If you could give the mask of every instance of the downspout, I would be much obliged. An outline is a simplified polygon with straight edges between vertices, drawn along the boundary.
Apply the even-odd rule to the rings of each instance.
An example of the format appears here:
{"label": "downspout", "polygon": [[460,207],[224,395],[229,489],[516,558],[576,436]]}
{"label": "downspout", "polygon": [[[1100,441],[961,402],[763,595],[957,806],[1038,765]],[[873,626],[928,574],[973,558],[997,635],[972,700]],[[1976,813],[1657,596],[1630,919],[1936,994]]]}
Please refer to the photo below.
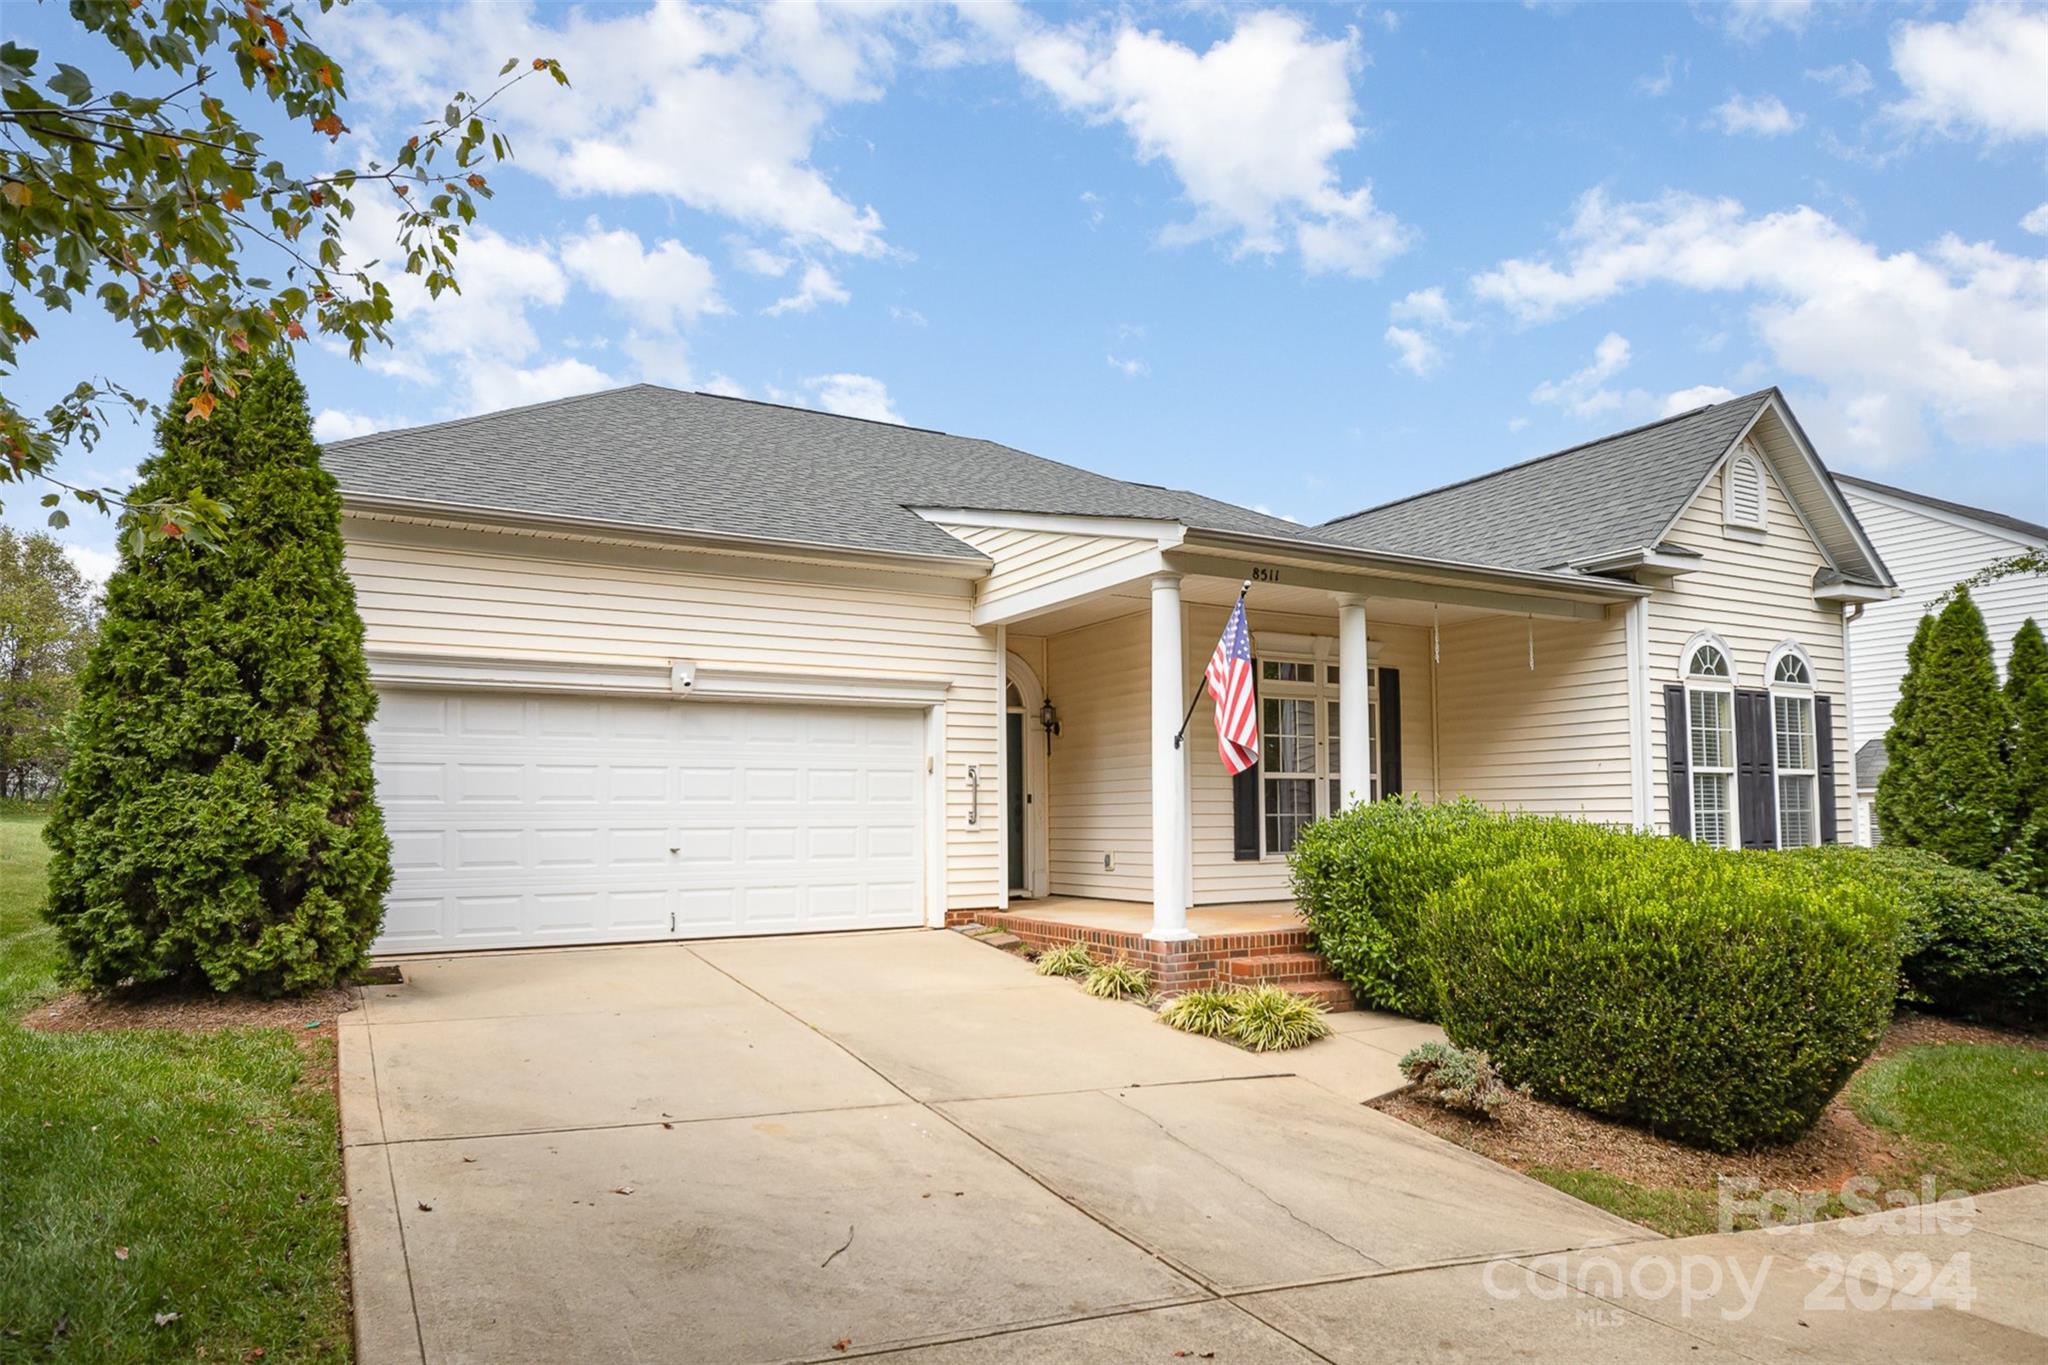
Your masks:
{"label": "downspout", "polygon": [[1866,603],[1844,604],[1842,627],[1842,649],[1844,665],[1843,685],[1849,760],[1847,766],[1851,796],[1852,840],[1859,845],[1867,845],[1875,841],[1867,827],[1856,771],[1859,750],[1853,677],[1853,659],[1851,627],[1866,611]]}
{"label": "downspout", "polygon": [[1633,823],[1638,830],[1649,830],[1653,822],[1652,780],[1650,770],[1652,751],[1650,728],[1648,637],[1648,597],[1634,599],[1627,607],[1625,617],[1625,645],[1627,661],[1629,744],[1631,756],[1631,799]]}

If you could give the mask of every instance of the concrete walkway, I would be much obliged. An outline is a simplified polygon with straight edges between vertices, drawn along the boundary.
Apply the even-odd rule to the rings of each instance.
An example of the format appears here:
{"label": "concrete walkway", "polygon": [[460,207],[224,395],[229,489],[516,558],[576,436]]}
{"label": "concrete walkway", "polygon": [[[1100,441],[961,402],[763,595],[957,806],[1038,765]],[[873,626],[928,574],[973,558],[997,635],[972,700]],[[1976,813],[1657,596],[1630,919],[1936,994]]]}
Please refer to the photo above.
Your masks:
{"label": "concrete walkway", "polygon": [[[2048,1199],[2016,1191],[1962,1243],[1982,1266],[1977,1309],[1828,1313],[1807,1302],[1821,1275],[1788,1262],[1740,1321],[1717,1316],[1734,1299],[1667,1295],[1635,1268],[1695,1244],[1668,1242],[1364,1107],[1422,1027],[1377,1015],[1350,1016],[1343,1035],[1299,1053],[1262,1057],[1169,1031],[1138,1007],[1100,1002],[954,933],[908,932],[431,959],[407,963],[408,985],[370,988],[341,1028],[343,1115],[359,1350],[362,1363],[898,1359],[923,1365],[992,1361],[1361,1361],[1524,1358],[1585,1360],[1906,1359],[2040,1360],[2048,1349]],[[1704,1239],[1695,1257],[1756,1263],[1753,1239]],[[1612,1268],[1623,1298],[1581,1294]],[[1869,1258],[1843,1283],[1868,1285]]]}

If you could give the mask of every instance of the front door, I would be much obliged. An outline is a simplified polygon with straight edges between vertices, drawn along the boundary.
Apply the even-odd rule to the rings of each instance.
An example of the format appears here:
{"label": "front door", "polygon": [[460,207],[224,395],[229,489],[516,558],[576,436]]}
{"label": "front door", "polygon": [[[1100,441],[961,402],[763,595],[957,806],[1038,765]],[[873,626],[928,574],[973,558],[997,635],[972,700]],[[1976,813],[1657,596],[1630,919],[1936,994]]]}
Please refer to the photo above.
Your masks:
{"label": "front door", "polygon": [[1006,806],[1005,813],[1009,886],[1013,894],[1024,894],[1027,883],[1026,854],[1026,812],[1028,797],[1025,787],[1024,717],[1020,711],[1008,711],[1006,715]]}

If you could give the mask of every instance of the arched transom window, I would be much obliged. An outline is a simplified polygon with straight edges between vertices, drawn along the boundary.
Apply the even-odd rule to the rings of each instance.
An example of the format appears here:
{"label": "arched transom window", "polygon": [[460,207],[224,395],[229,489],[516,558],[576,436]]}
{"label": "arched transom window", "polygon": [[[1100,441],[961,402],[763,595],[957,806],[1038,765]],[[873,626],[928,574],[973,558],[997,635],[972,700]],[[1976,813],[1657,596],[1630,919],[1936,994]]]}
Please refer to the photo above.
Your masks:
{"label": "arched transom window", "polygon": [[1736,758],[1733,709],[1734,671],[1726,649],[1717,639],[1699,639],[1689,647],[1684,664],[1684,682],[1688,713],[1689,770],[1691,775],[1692,830],[1695,841],[1726,847],[1736,846],[1737,834],[1733,795]]}
{"label": "arched transom window", "polygon": [[1769,673],[1772,713],[1774,776],[1776,784],[1777,846],[1781,848],[1809,846],[1819,843],[1817,753],[1812,666],[1797,645],[1787,644],[1774,651]]}

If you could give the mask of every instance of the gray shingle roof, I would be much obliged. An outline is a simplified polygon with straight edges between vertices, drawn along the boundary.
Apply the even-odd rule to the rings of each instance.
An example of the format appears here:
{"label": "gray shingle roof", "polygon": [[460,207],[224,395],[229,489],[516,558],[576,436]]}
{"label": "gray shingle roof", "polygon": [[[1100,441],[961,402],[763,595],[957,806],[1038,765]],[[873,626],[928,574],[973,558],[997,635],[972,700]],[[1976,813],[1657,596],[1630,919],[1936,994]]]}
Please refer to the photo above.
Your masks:
{"label": "gray shingle roof", "polygon": [[1196,529],[1309,540],[1298,525],[1192,493],[1120,481],[987,441],[915,428],[644,384],[454,421],[338,441],[324,447],[324,461],[346,495],[615,523],[658,529],[889,553],[978,558],[979,553],[905,509],[913,506],[1158,519]]}
{"label": "gray shingle roof", "polygon": [[1772,395],[1766,390],[1679,415],[1332,521],[1314,529],[1314,534],[1374,550],[1532,570],[1553,569],[1600,556],[1651,547],[1714,466]]}
{"label": "gray shingle roof", "polygon": [[2048,539],[2048,527],[2008,514],[1958,503],[1857,476],[1837,474],[1836,479],[1838,483],[1914,502],[2004,528],[2034,539]]}
{"label": "gray shingle roof", "polygon": [[1855,787],[1858,792],[1874,790],[1880,778],[1888,765],[1888,752],[1885,739],[1880,737],[1865,742],[1858,749],[1854,757],[1855,777]]}

